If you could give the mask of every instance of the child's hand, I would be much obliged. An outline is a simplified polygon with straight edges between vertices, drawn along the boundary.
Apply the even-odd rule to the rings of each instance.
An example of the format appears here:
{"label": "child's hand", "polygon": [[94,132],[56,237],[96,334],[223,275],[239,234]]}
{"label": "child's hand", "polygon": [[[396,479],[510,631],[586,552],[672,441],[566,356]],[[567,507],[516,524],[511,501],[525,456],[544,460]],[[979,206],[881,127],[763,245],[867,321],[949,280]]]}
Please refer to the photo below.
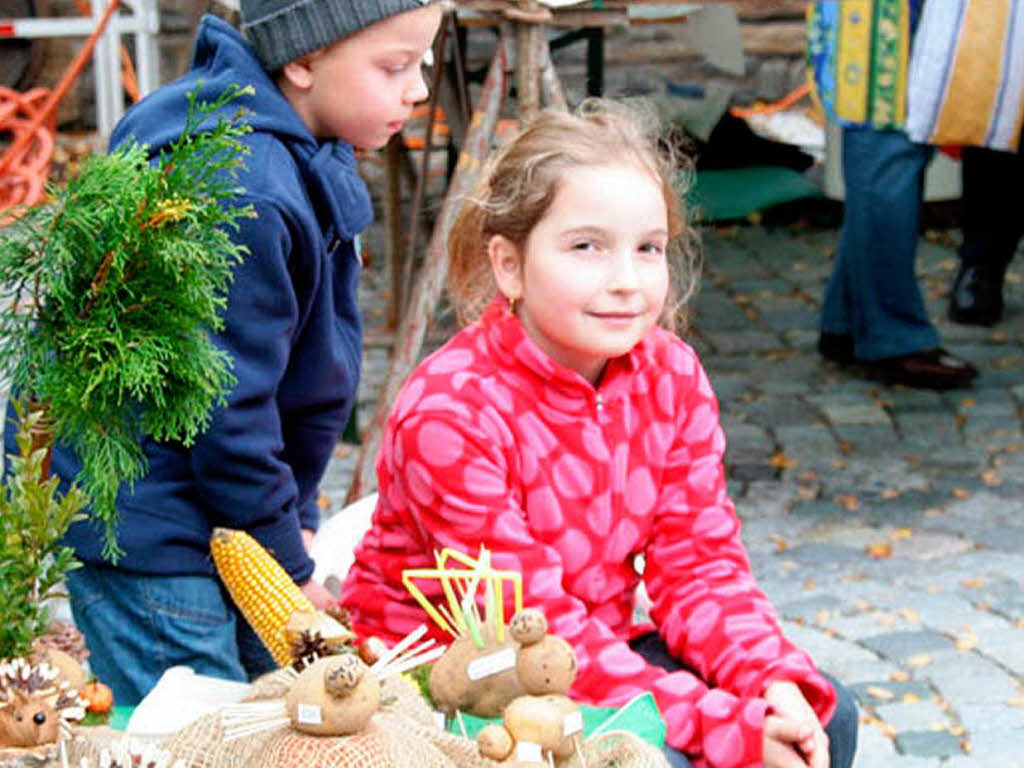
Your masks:
{"label": "child's hand", "polygon": [[[800,762],[793,765],[805,765],[811,768],[829,768],[828,739],[815,713],[796,684],[788,682],[774,682],[765,689],[764,698],[773,705],[776,714],[768,717],[765,722],[764,758],[765,766],[769,766],[769,720],[778,720],[784,722],[771,724],[773,743],[781,740],[784,744],[772,743],[771,747],[784,746],[800,758]],[[780,752],[780,759],[786,754],[784,750]],[[788,761],[777,765],[789,766]]]}
{"label": "child's hand", "polygon": [[810,765],[797,745],[812,735],[810,729],[805,725],[785,716],[769,715],[765,718],[763,733],[763,753],[762,758],[764,768],[806,768]]}
{"label": "child's hand", "polygon": [[325,610],[329,607],[338,605],[338,598],[336,597],[320,583],[311,579],[300,586],[301,591],[313,604],[318,610]]}

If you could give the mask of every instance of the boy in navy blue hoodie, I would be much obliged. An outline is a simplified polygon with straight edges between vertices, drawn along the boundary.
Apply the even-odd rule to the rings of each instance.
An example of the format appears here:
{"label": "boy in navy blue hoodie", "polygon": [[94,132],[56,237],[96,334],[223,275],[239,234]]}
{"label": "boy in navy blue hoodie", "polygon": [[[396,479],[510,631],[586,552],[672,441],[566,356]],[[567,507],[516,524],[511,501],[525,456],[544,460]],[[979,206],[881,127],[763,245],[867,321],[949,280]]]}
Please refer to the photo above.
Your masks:
{"label": "boy in navy blue hoodie", "polygon": [[[231,84],[253,86],[254,94],[241,100],[253,130],[245,138],[252,150],[240,179],[242,204],[252,204],[259,217],[244,220],[236,237],[250,252],[236,271],[218,344],[231,354],[238,383],[225,406],[214,413],[211,426],[192,447],[149,441],[143,446],[151,468],[147,476],[119,497],[119,543],[125,554],[115,567],[102,558],[97,530],[89,523],[75,523],[66,538],[86,566],[69,574],[67,583],[74,617],[88,644],[92,671],[112,687],[118,704],[135,705],[169,666],[184,664],[203,674],[241,680],[273,667],[270,657],[236,612],[214,575],[208,545],[213,526],[245,529],[273,553],[312,601],[322,608],[333,598],[313,580],[308,544],[318,523],[317,486],[353,405],[361,362],[361,322],[355,298],[360,266],[352,242],[373,218],[369,194],[357,172],[354,149],[380,149],[428,93],[419,68],[440,23],[441,8],[428,0],[241,0],[243,35],[221,20],[207,15],[200,24],[190,71],[133,107],[113,132],[112,147],[134,137],[155,154],[179,136],[187,109],[187,95],[200,84],[200,99],[212,100]],[[68,450],[56,451],[52,471],[64,478],[74,478],[80,466]]]}

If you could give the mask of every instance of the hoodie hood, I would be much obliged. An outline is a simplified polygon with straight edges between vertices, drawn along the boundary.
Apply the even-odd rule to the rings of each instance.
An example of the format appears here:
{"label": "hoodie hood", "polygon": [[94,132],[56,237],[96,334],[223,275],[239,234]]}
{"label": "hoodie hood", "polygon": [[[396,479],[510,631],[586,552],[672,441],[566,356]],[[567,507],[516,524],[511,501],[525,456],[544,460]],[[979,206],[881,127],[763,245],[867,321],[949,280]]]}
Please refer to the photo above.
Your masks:
{"label": "hoodie hood", "polygon": [[245,120],[253,131],[242,139],[254,149],[247,161],[249,175],[262,174],[261,187],[274,182],[267,178],[267,169],[258,167],[263,163],[261,134],[270,136],[286,148],[302,171],[307,194],[312,198],[314,207],[329,219],[340,237],[349,241],[369,225],[372,218],[372,206],[368,191],[358,173],[354,150],[350,144],[340,139],[318,142],[260,63],[253,48],[235,28],[217,17],[205,14],[198,27],[191,68],[185,75],[155,91],[128,111],[113,132],[109,145],[113,148],[133,137],[139,142],[148,145],[150,156],[158,154],[179,137],[188,111],[188,96],[198,88],[199,101],[213,101],[232,85],[252,88],[253,93],[241,95],[209,119],[230,118],[240,107],[248,111]]}
{"label": "hoodie hood", "polygon": [[199,85],[199,101],[211,101],[220,96],[230,85],[251,86],[255,93],[240,96],[229,104],[219,116],[230,116],[240,107],[250,112],[245,121],[257,132],[276,133],[280,138],[309,144],[311,154],[317,150],[317,142],[266,71],[262,67],[252,47],[235,28],[217,17],[206,15],[201,19],[197,32],[190,69],[185,75],[155,91],[130,110],[115,128],[110,141],[111,147],[115,147],[131,136],[149,145],[151,153],[158,153],[179,137],[188,109],[187,96]]}

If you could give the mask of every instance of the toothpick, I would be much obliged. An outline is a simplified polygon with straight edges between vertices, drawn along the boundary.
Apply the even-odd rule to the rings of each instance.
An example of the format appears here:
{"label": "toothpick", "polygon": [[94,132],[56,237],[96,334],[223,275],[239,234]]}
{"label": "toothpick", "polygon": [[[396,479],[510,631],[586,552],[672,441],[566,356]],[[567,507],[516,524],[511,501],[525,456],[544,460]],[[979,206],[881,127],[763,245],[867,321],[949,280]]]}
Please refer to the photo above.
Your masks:
{"label": "toothpick", "polygon": [[69,768],[68,756],[67,753],[65,740],[61,739],[59,742],[61,764],[62,768]]}
{"label": "toothpick", "polygon": [[407,635],[394,646],[386,652],[376,661],[370,667],[371,671],[377,670],[383,667],[387,664],[399,654],[418,640],[427,632],[427,625],[421,624],[414,630]]}
{"label": "toothpick", "polygon": [[587,768],[587,764],[581,745],[583,739],[574,737],[573,739],[575,750],[580,762],[581,768]]}
{"label": "toothpick", "polygon": [[456,708],[455,713],[455,718],[457,722],[463,737],[467,739],[469,738],[467,730],[463,719],[460,710]]}
{"label": "toothpick", "polygon": [[384,664],[379,666],[376,664],[370,669],[379,677],[386,672],[390,667],[396,664],[403,663],[411,657],[415,657],[422,654],[435,644],[435,640],[431,638],[403,652],[394,658],[389,660]]}
{"label": "toothpick", "polygon": [[[447,608],[439,602],[436,607],[438,611],[442,612],[447,620],[450,622],[451,626],[457,626],[457,624]],[[458,638],[460,634],[448,626],[442,627],[447,630],[454,638]]]}
{"label": "toothpick", "polygon": [[444,654],[447,648],[438,646],[422,654],[411,656],[391,665],[377,673],[378,680],[383,680],[394,675],[403,673],[409,670],[435,660]]}

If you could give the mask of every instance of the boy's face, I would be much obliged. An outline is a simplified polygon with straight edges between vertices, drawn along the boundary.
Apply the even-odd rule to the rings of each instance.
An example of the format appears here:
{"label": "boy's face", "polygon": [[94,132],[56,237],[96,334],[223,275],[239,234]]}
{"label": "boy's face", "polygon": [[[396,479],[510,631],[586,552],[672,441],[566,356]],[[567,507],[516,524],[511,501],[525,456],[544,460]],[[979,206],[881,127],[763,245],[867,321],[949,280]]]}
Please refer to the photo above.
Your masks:
{"label": "boy's face", "polygon": [[377,149],[384,146],[392,135],[400,130],[411,114],[414,104],[425,99],[429,93],[421,72],[423,57],[431,45],[440,23],[442,12],[439,2],[384,19],[329,47],[309,60],[309,87],[302,95],[302,105],[295,105],[316,138],[340,138],[360,149]]}

